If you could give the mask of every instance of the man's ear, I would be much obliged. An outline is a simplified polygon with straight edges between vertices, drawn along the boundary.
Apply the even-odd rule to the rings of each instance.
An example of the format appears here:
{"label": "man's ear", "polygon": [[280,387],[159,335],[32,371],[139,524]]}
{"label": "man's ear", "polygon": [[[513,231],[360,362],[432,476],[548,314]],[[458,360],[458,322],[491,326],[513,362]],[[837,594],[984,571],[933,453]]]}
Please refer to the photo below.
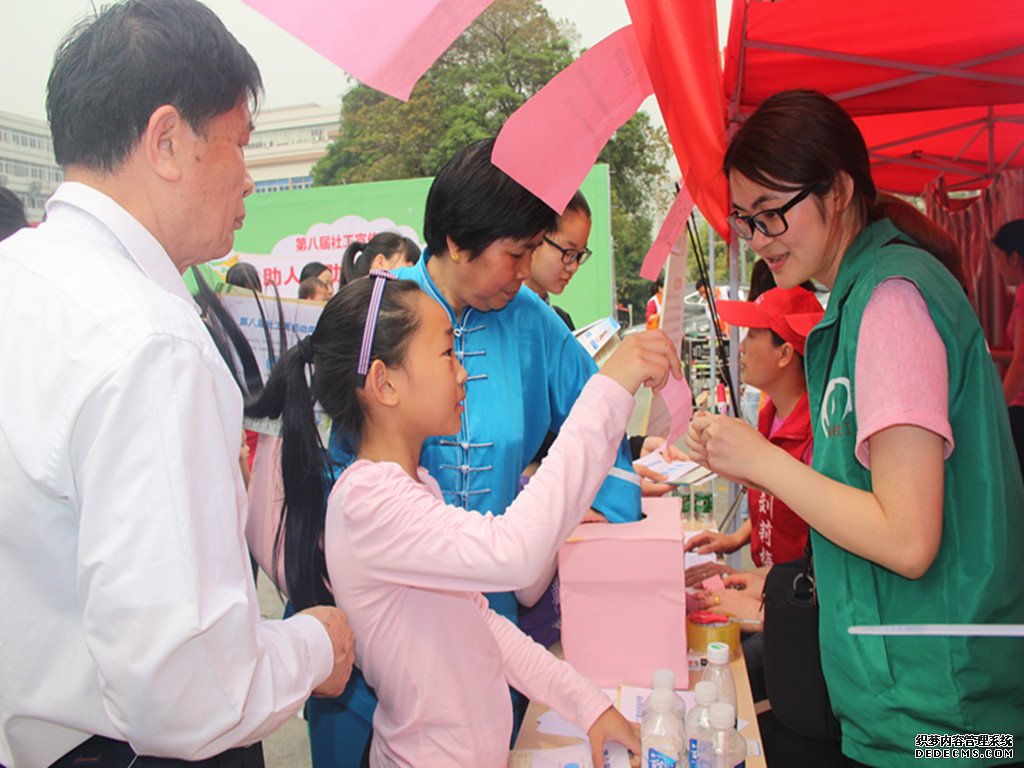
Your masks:
{"label": "man's ear", "polygon": [[779,349],[778,367],[781,369],[790,365],[795,358],[796,352],[794,347],[790,342],[785,342]]}
{"label": "man's ear", "polygon": [[174,106],[162,105],[152,113],[140,141],[140,147],[148,164],[158,176],[168,181],[177,181],[181,179],[187,158],[187,149],[195,138],[191,128]]}
{"label": "man's ear", "polygon": [[365,393],[371,400],[385,406],[391,407],[399,403],[399,394],[393,379],[393,372],[380,360],[373,360],[370,365],[364,387]]}

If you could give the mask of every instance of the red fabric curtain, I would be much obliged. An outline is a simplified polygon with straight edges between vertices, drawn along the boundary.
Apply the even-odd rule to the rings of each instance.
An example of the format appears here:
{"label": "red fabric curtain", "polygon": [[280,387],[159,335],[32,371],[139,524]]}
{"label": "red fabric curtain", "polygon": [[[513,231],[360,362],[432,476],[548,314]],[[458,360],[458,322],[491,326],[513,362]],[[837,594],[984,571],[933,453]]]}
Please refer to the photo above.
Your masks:
{"label": "red fabric curtain", "polygon": [[728,197],[727,182],[721,169],[725,148],[725,107],[722,99],[721,70],[717,38],[717,15],[714,0],[625,0],[683,178],[697,206],[720,235],[728,237]]}
{"label": "red fabric curtain", "polygon": [[1010,347],[1012,340],[1005,337],[1006,324],[1014,296],[996,269],[993,261],[991,239],[1000,226],[1011,220],[1024,218],[1024,170],[1017,169],[1000,174],[987,190],[965,203],[962,199],[949,199],[938,181],[929,187],[925,196],[926,209],[929,216],[953,235],[962,249],[971,302],[980,320],[991,347]]}

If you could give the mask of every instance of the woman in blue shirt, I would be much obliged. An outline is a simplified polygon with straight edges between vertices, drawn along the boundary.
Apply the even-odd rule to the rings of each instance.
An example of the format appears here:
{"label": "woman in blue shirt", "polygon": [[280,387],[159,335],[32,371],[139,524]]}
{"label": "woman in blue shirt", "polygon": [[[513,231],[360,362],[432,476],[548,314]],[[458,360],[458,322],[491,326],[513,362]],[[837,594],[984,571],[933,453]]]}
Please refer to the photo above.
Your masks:
{"label": "woman in blue shirt", "polygon": [[[447,502],[485,513],[502,514],[518,492],[520,474],[536,453],[548,432],[558,432],[586,381],[596,372],[597,366],[561,320],[531,290],[520,290],[530,274],[533,253],[554,225],[557,213],[490,162],[494,139],[484,139],[464,148],[439,171],[427,196],[424,231],[427,247],[416,266],[395,271],[398,277],[414,280],[446,310],[454,327],[454,350],[468,374],[462,427],[457,435],[427,440],[419,460],[439,483]],[[311,699],[308,709],[314,766],[357,766],[368,742],[375,699],[360,675],[354,674],[346,692],[336,700]],[[640,518],[640,480],[633,471],[627,443],[623,440],[616,463],[594,501],[592,519],[626,523]],[[515,621],[517,603],[511,592],[487,595],[494,610]],[[343,466],[351,457],[339,436],[332,435],[330,449],[334,461]]]}

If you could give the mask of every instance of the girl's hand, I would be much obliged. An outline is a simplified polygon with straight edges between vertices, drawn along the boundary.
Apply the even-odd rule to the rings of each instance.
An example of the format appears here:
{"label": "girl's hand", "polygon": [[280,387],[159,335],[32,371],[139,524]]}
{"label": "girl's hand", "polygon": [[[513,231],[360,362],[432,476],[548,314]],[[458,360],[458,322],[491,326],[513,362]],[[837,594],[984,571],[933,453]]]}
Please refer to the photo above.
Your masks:
{"label": "girl's hand", "polygon": [[628,721],[613,706],[609,706],[597,719],[589,729],[588,734],[591,746],[593,763],[595,767],[604,765],[604,743],[609,740],[620,743],[633,753],[632,765],[638,766],[641,749],[639,725]]}
{"label": "girl's hand", "polygon": [[633,395],[641,385],[649,386],[656,394],[664,386],[670,374],[679,380],[683,377],[677,352],[674,345],[662,330],[652,330],[630,334],[625,337],[599,372],[613,379]]}

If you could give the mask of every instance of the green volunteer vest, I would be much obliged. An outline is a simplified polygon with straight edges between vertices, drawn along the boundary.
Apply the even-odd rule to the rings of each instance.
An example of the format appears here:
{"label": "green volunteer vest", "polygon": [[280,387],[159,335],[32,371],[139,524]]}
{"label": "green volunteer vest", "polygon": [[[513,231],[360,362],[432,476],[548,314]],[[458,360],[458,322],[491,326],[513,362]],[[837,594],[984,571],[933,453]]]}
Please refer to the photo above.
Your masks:
{"label": "green volunteer vest", "polygon": [[[812,530],[820,611],[820,636],[823,668],[836,714],[842,724],[844,752],[855,760],[877,766],[922,765],[913,752],[927,734],[1014,734],[1017,760],[1024,750],[1024,639],[851,636],[847,630],[852,625],[931,623],[1024,623],[1024,490],[1013,446],[1002,391],[979,324],[961,287],[937,260],[915,245],[886,218],[867,227],[844,255],[824,318],[806,340],[806,367],[814,433],[813,468],[827,476],[860,489],[871,489],[871,474],[857,462],[854,453],[857,431],[855,360],[861,316],[875,286],[894,275],[912,280],[922,293],[947,352],[949,379],[949,418],[956,447],[945,465],[942,539],[938,555],[927,573],[918,580],[907,579],[842,549]],[[994,764],[995,760],[957,760],[957,766]]]}

